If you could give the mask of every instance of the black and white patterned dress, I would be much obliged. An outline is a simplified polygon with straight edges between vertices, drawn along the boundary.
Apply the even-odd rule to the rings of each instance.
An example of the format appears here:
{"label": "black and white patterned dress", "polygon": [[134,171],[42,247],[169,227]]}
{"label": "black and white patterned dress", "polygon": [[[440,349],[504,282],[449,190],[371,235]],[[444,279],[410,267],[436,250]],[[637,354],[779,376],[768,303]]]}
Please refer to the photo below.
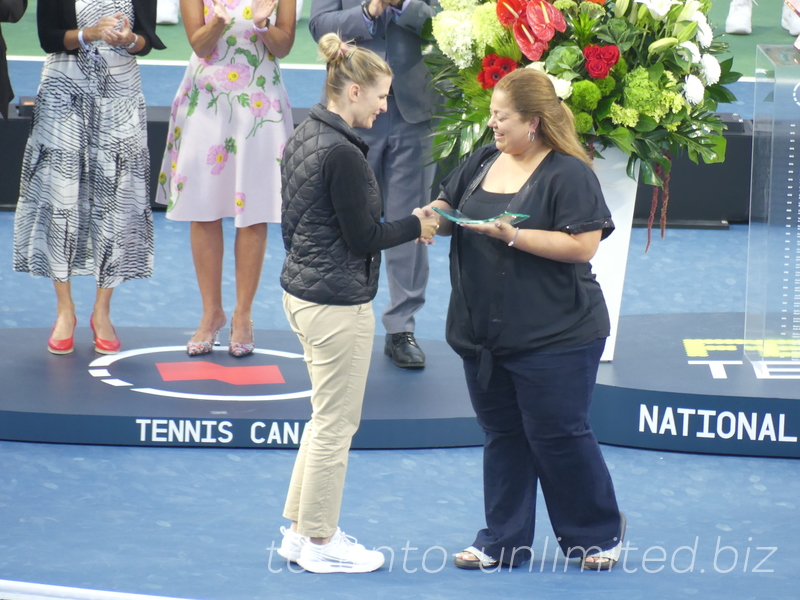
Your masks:
{"label": "black and white patterned dress", "polygon": [[[77,55],[62,53],[49,54],[44,65],[36,102],[32,127],[25,151],[15,223],[14,270],[65,282],[78,275],[93,275],[99,287],[111,288],[126,280],[151,277],[153,265],[153,229],[149,198],[149,156],[146,140],[146,111],[136,59],[123,48],[111,47],[101,41],[93,43],[91,54],[80,49]],[[100,18],[120,12],[128,16],[132,27],[134,16],[131,0],[76,0],[78,28],[94,26]]]}

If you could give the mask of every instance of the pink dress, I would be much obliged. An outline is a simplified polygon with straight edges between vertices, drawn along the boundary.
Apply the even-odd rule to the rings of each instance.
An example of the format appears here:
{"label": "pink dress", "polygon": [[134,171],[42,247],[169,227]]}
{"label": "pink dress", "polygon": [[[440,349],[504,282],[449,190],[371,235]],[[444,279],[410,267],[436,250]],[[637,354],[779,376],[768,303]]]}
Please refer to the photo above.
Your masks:
{"label": "pink dress", "polygon": [[[167,145],[158,179],[157,202],[167,205],[167,218],[179,221],[213,221],[225,217],[234,217],[237,228],[259,223],[280,222],[280,164],[285,143],[293,129],[291,111],[277,59],[270,53],[255,32],[249,0],[223,0],[232,21],[210,55],[202,58],[193,53],[172,107]],[[207,21],[213,13],[212,0],[203,0]]]}

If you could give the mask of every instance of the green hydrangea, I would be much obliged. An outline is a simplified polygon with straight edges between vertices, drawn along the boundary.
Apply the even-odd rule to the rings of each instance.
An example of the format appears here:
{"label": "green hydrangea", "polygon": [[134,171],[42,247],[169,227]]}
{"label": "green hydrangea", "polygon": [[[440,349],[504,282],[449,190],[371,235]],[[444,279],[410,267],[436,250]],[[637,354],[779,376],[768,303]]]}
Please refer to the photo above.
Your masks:
{"label": "green hydrangea", "polygon": [[639,118],[638,112],[634,109],[630,108],[625,108],[617,103],[613,103],[610,108],[610,118],[615,125],[620,125],[631,128],[634,128],[638,122]]}
{"label": "green hydrangea", "polygon": [[649,74],[643,67],[637,67],[636,69],[625,76],[625,87],[623,93],[623,103],[624,107],[632,109],[640,113],[650,114],[658,111],[658,107],[661,101],[661,90],[658,84],[651,81]]}
{"label": "green hydrangea", "polygon": [[581,13],[585,13],[592,18],[597,18],[602,16],[606,14],[606,11],[604,7],[595,3],[585,1],[580,4],[579,9]]}
{"label": "green hydrangea", "polygon": [[464,69],[470,66],[474,59],[471,20],[471,11],[461,10],[463,11],[444,11],[437,14],[432,20],[432,32],[438,42],[440,50],[453,61],[459,69]]}
{"label": "green hydrangea", "polygon": [[594,82],[598,87],[603,97],[608,96],[615,88],[617,83],[613,76],[609,75],[602,79],[595,79]]}
{"label": "green hydrangea", "polygon": [[563,13],[573,15],[577,14],[578,10],[578,4],[573,0],[556,0],[552,3],[554,7]]}
{"label": "green hydrangea", "polygon": [[611,69],[610,74],[616,78],[617,80],[621,80],[629,71],[629,67],[623,56],[620,56],[617,64]]}
{"label": "green hydrangea", "polygon": [[578,134],[588,134],[592,132],[593,124],[593,119],[588,113],[579,111],[574,113],[574,125],[575,129]]}
{"label": "green hydrangea", "polygon": [[679,113],[686,105],[686,101],[681,93],[665,90],[662,93],[662,98],[661,102],[667,109],[669,111],[673,113]]}
{"label": "green hydrangea", "polygon": [[478,4],[478,0],[440,0],[440,5],[443,11],[463,11],[461,10],[472,11]]}
{"label": "green hydrangea", "polygon": [[496,4],[489,2],[478,6],[474,10],[471,17],[472,25],[472,34],[480,54],[484,54],[486,47],[490,45],[494,46],[495,42],[504,35],[504,29],[497,17],[496,8]]}
{"label": "green hydrangea", "polygon": [[599,88],[594,82],[587,80],[582,80],[573,83],[572,93],[569,99],[569,105],[577,111],[591,112],[595,110],[602,96]]}

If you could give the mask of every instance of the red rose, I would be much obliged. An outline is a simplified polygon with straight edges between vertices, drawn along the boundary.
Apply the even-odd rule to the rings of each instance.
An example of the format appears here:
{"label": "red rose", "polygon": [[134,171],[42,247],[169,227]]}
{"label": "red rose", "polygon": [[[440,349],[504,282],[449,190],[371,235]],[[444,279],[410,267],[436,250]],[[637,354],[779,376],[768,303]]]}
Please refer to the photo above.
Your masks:
{"label": "red rose", "polygon": [[482,61],[482,65],[484,69],[494,67],[497,62],[500,59],[497,54],[492,53],[485,56]]}
{"label": "red rose", "polygon": [[587,45],[583,51],[584,56],[587,61],[591,59],[601,59],[601,48],[596,45]]}
{"label": "red rose", "polygon": [[600,79],[607,77],[611,67],[606,62],[598,58],[596,59],[588,59],[585,64],[587,72],[591,78]]}
{"label": "red rose", "polygon": [[620,56],[619,48],[615,45],[610,45],[608,46],[604,46],[600,48],[600,57],[611,67],[617,64]]}

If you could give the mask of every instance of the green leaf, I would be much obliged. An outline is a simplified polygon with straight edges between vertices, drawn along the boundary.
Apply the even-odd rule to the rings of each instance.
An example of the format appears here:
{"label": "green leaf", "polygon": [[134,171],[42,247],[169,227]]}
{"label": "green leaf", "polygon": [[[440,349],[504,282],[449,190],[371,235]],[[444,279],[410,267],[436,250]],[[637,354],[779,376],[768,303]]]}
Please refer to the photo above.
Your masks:
{"label": "green leaf", "polygon": [[193,113],[198,103],[199,95],[199,90],[196,85],[193,85],[192,89],[189,95],[189,106],[187,112],[187,116],[191,116]]}
{"label": "green leaf", "polygon": [[608,136],[614,143],[620,149],[627,154],[633,153],[634,149],[633,145],[634,137],[633,133],[628,129],[624,127],[618,127],[609,133]]}
{"label": "green leaf", "polygon": [[642,132],[651,132],[655,130],[659,125],[658,121],[648,115],[640,114],[639,120],[636,125],[636,130]]}
{"label": "green leaf", "polygon": [[237,48],[233,54],[240,54],[245,56],[248,63],[251,67],[256,68],[260,63],[259,59],[254,53],[249,50],[242,48]]}
{"label": "green leaf", "polygon": [[707,164],[721,163],[725,160],[727,145],[727,139],[721,135],[713,135],[708,137],[713,145],[709,153],[702,153],[703,161]]}

